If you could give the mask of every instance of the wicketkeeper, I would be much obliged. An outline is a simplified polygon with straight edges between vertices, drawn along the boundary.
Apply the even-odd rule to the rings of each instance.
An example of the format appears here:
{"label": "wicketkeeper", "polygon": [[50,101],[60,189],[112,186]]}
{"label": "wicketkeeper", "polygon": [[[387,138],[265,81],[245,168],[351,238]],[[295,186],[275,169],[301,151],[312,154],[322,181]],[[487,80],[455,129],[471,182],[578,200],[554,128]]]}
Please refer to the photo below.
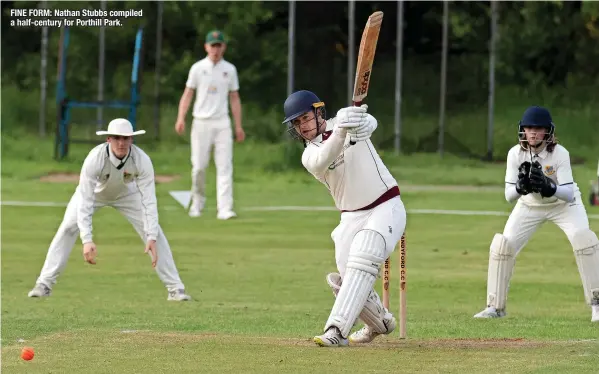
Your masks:
{"label": "wicketkeeper", "polygon": [[505,316],[508,290],[517,255],[540,225],[547,221],[551,221],[561,228],[571,243],[582,282],[585,300],[592,308],[592,322],[599,322],[599,241],[596,234],[590,230],[588,219],[579,188],[573,179],[569,153],[564,147],[558,144],[555,135],[555,126],[549,111],[543,107],[533,106],[525,111],[519,125],[519,144],[510,149],[507,158],[507,167],[505,181],[505,197],[508,202],[518,201],[505,226],[503,234],[496,234],[490,247],[487,289],[487,307],[473,317],[478,318],[495,318]]}

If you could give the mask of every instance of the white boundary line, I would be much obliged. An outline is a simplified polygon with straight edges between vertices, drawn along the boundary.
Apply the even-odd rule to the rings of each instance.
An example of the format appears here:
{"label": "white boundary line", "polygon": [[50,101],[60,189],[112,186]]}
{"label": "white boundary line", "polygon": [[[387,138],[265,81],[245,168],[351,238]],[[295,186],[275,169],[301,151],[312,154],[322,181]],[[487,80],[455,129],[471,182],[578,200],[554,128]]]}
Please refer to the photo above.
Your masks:
{"label": "white boundary line", "polygon": [[[510,212],[475,210],[450,210],[428,209],[408,209],[406,213],[411,214],[451,215],[474,216],[509,216]],[[257,207],[255,206],[242,208],[239,210],[246,211],[339,211],[334,207],[312,206],[271,206]],[[67,203],[47,202],[21,201],[1,201],[0,205],[4,206],[21,207],[66,207]],[[171,206],[167,205],[162,208],[168,210],[174,210],[183,209],[178,206]],[[588,214],[589,219],[599,219],[599,214]]]}

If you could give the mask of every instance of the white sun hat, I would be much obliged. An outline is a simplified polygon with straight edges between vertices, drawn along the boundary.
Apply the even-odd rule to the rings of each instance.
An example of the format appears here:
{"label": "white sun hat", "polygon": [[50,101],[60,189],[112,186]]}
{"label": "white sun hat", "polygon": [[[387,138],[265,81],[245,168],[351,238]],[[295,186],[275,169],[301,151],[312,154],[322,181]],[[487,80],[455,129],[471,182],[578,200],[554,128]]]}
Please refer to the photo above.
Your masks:
{"label": "white sun hat", "polygon": [[97,131],[96,134],[99,135],[104,135],[127,136],[132,136],[144,134],[147,132],[144,130],[133,131],[133,127],[131,123],[126,119],[122,118],[118,118],[113,120],[109,123],[108,128],[105,132],[105,130]]}

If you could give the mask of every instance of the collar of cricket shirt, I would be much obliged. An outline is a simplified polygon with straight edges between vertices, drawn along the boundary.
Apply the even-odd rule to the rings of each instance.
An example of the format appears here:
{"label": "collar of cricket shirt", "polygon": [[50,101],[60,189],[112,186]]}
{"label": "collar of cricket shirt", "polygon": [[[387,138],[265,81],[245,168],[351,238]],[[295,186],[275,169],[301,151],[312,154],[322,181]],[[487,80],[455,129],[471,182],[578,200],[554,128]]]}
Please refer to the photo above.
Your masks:
{"label": "collar of cricket shirt", "polygon": [[224,57],[221,57],[221,59],[215,63],[207,56],[206,55],[203,62],[205,67],[207,67],[211,69],[218,69],[222,67],[223,65]]}
{"label": "collar of cricket shirt", "polygon": [[107,144],[107,152],[109,156],[109,158],[111,162],[117,169],[118,170],[122,169],[129,158],[131,154],[131,148],[129,148],[129,152],[127,154],[122,160],[116,157],[113,153],[110,147],[110,144]]}
{"label": "collar of cricket shirt", "polygon": [[548,154],[547,148],[546,144],[542,151],[538,152],[533,152],[533,155],[536,157],[543,159],[547,158]]}

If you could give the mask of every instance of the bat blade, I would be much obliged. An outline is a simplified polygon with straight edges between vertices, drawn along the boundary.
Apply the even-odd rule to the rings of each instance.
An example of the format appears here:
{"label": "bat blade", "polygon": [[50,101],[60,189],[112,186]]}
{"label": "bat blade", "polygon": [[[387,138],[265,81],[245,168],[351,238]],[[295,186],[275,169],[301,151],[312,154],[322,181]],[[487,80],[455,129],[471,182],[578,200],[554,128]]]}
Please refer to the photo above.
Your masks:
{"label": "bat blade", "polygon": [[366,97],[367,96],[371,77],[371,72],[375,54],[378,39],[383,18],[383,12],[378,11],[375,12],[369,17],[363,32],[360,45],[356,70],[354,89],[352,100],[356,106],[359,106]]}

